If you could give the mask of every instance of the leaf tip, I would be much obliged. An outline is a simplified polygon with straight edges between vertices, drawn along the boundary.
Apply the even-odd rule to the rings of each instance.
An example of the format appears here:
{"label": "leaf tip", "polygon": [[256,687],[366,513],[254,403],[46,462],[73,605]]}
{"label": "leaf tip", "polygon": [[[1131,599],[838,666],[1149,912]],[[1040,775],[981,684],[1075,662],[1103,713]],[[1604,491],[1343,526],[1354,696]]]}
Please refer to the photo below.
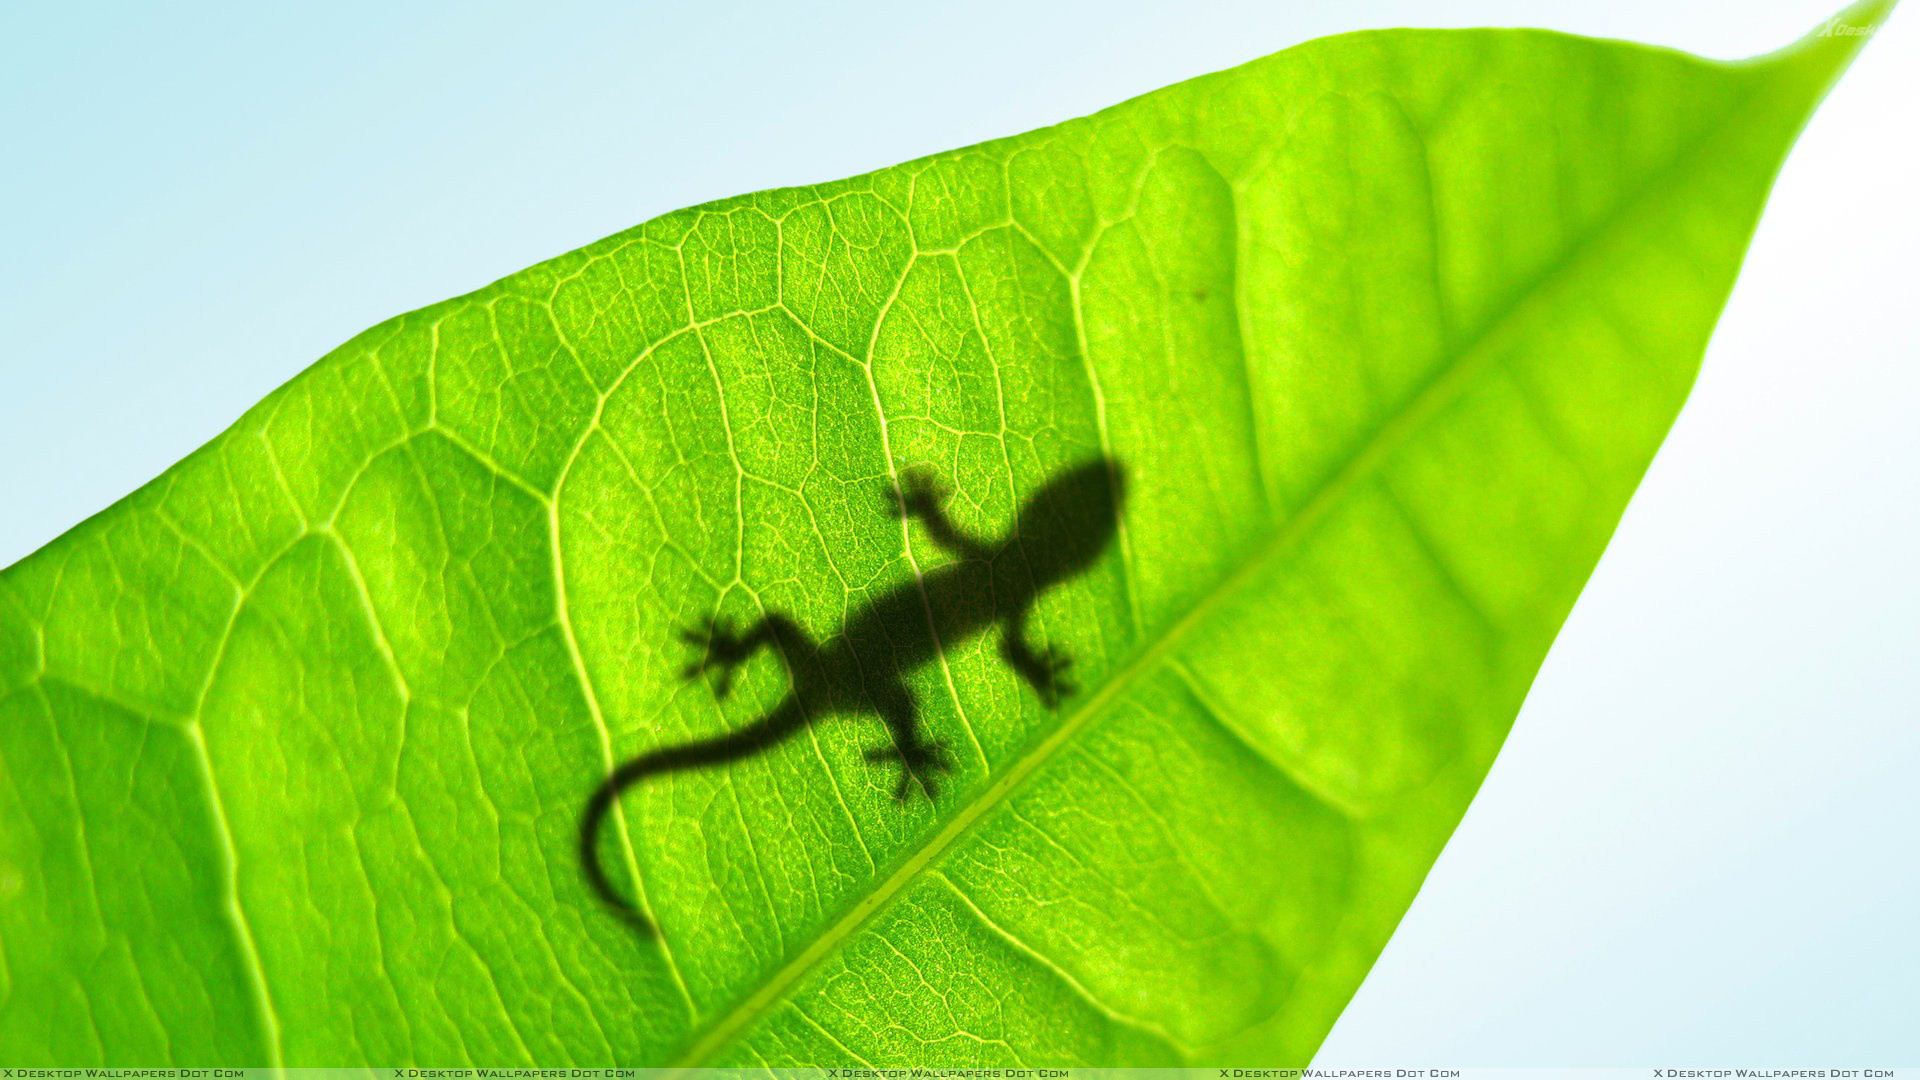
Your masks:
{"label": "leaf tip", "polygon": [[1857,0],[1817,25],[1793,47],[1797,50],[1818,51],[1832,55],[1837,69],[1844,66],[1883,26],[1898,0]]}

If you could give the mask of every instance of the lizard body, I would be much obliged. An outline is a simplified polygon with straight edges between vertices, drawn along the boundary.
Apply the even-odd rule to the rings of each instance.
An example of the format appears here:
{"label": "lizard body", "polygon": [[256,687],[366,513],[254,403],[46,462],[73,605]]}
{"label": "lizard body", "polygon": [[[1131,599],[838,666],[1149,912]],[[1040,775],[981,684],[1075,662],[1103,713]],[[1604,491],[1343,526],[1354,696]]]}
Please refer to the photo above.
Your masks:
{"label": "lizard body", "polygon": [[763,647],[776,647],[785,658],[792,684],[786,696],[759,718],[731,732],[642,754],[618,766],[594,789],[582,817],[578,845],[585,875],[596,894],[642,932],[655,932],[649,920],[613,887],[598,856],[598,835],[622,792],[646,779],[674,772],[715,767],[772,749],[819,718],[839,714],[878,714],[891,740],[867,752],[870,763],[897,762],[901,772],[893,795],[905,801],[915,783],[933,798],[938,774],[951,768],[944,747],[923,732],[916,699],[904,676],[949,648],[1001,624],[1000,654],[1051,708],[1072,688],[1063,677],[1071,662],[1050,647],[1035,649],[1026,638],[1026,619],[1042,593],[1091,567],[1117,532],[1124,477],[1117,462],[1099,459],[1065,470],[1024,502],[1007,537],[995,543],[968,536],[944,512],[944,492],[924,473],[910,473],[889,500],[896,515],[919,521],[952,562],[889,590],[849,617],[838,635],[819,643],[784,613],[768,613],[743,634],[720,622],[681,635],[703,651],[685,673],[690,679],[717,669],[716,696],[726,698],[735,672]]}

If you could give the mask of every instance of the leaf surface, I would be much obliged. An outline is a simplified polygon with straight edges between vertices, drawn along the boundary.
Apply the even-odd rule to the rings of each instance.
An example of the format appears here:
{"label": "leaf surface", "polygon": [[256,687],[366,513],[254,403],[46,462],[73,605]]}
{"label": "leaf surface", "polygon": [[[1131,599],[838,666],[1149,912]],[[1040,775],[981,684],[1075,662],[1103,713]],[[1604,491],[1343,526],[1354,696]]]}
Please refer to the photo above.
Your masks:
{"label": "leaf surface", "polygon": [[[1778,163],[1862,36],[1826,34],[1764,59],[1732,64],[1546,32],[1377,32],[1321,40],[1055,127],[830,184],[755,194],[676,213],[360,335],[150,485],[0,575],[0,1060],[24,1064],[1305,1064],[1381,949],[1487,771],[1554,636],[1687,392]],[[1105,453],[1131,478],[1118,544],[1093,571],[1043,597],[1031,631],[1074,657],[1079,692],[1051,711],[1006,668],[995,632],[948,642],[911,679],[926,723],[957,761],[937,800],[899,804],[864,752],[886,736],[872,715],[826,718],[765,756],[629,792],[604,850],[663,933],[641,938],[591,898],[573,850],[582,801],[619,760],[745,725],[782,698],[789,676],[777,654],[754,660],[728,700],[685,678],[684,627],[781,611],[824,639],[878,595],[936,573],[948,556],[889,510],[887,490],[916,465],[944,476],[963,527],[1002,536],[1023,499],[1065,467]]]}

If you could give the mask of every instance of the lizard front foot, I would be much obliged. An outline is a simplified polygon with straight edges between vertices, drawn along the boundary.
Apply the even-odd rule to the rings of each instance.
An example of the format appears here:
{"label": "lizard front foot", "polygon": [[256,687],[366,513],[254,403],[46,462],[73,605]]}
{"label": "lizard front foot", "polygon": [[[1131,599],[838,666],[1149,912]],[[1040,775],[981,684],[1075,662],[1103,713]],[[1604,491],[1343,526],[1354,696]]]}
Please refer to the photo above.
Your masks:
{"label": "lizard front foot", "polygon": [[937,774],[950,772],[953,768],[950,757],[943,743],[932,740],[916,740],[903,745],[896,743],[870,749],[864,756],[871,763],[898,762],[901,768],[900,776],[892,794],[897,801],[905,802],[909,798],[912,783],[917,782],[930,800],[937,796]]}

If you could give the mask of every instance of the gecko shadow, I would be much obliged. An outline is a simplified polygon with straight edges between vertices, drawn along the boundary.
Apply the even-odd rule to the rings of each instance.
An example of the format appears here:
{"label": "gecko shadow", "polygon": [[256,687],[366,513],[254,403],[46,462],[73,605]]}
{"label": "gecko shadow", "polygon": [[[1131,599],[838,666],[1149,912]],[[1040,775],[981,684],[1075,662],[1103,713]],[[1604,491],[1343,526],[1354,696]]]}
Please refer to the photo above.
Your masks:
{"label": "gecko shadow", "polygon": [[643,780],[675,772],[716,767],[771,750],[819,718],[837,715],[878,715],[890,740],[866,752],[868,762],[900,767],[894,797],[905,802],[916,784],[930,799],[937,793],[937,777],[952,766],[943,744],[925,734],[906,675],[956,645],[1000,625],[1000,655],[1051,709],[1075,689],[1066,678],[1071,660],[1050,646],[1036,647],[1028,640],[1027,619],[1041,594],[1091,568],[1116,535],[1124,493],[1124,471],[1118,462],[1103,457],[1064,470],[1024,502],[1006,538],[991,542],[967,535],[945,513],[946,490],[927,472],[911,470],[886,498],[894,515],[920,521],[935,544],[955,561],[891,589],[849,616],[837,635],[818,642],[785,614],[769,613],[742,633],[718,619],[705,629],[681,634],[702,653],[683,673],[689,680],[716,671],[715,696],[725,699],[737,670],[762,648],[775,647],[784,658],[792,682],[786,696],[757,719],[731,732],[638,755],[610,773],[588,799],[579,830],[579,854],[586,878],[597,896],[644,934],[656,932],[648,918],[614,888],[599,857],[599,836],[621,793]]}

